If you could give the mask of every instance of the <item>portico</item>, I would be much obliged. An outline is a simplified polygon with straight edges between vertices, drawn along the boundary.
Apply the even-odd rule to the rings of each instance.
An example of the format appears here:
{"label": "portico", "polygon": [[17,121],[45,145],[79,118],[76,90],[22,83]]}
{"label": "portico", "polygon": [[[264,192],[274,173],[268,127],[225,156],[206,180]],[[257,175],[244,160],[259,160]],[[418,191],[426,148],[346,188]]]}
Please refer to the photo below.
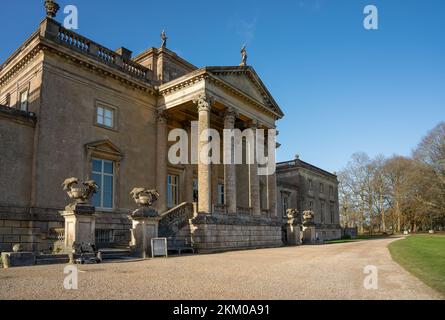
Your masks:
{"label": "portico", "polygon": [[[159,107],[157,126],[157,188],[161,194],[167,194],[168,173],[179,172],[182,187],[179,193],[180,202],[189,202],[193,197],[193,178],[197,183],[198,195],[197,214],[230,214],[247,213],[257,216],[277,216],[276,208],[274,175],[259,176],[257,164],[251,146],[247,143],[243,143],[243,164],[235,164],[235,147],[232,143],[231,157],[232,163],[222,162],[227,156],[223,147],[223,129],[233,130],[238,129],[242,131],[249,128],[254,132],[258,129],[274,129],[276,120],[283,115],[260,82],[252,67],[220,67],[199,69],[191,75],[185,76],[161,86],[162,103]],[[169,144],[168,139],[168,131],[177,128],[183,128],[192,134],[196,134],[197,148],[195,153],[192,139],[189,140],[190,162],[195,164],[172,165],[167,158]],[[203,150],[211,138],[203,136],[209,129],[215,129],[221,138],[221,162],[214,164],[209,159],[203,159]],[[161,197],[158,210],[172,209],[167,196]],[[190,124],[193,120],[198,122],[197,132],[192,132]],[[239,83],[237,88],[233,87],[230,81]],[[246,163],[249,158],[253,160],[253,164]],[[260,184],[260,179],[264,179],[265,183]]]}

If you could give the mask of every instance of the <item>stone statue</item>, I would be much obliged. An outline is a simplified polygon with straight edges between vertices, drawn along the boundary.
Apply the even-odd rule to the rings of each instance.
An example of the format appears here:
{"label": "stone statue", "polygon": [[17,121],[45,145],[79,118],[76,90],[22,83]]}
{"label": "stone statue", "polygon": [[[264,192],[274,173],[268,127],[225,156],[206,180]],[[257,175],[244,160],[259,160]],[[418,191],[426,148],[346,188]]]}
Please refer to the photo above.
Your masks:
{"label": "stone statue", "polygon": [[131,192],[130,194],[138,205],[141,206],[149,207],[153,205],[158,199],[160,195],[159,194],[156,190],[149,190],[145,188],[134,188]]}
{"label": "stone statue", "polygon": [[248,58],[247,54],[246,45],[242,45],[244,46],[241,49],[241,54],[242,60],[240,66],[246,66],[247,64],[247,56]]}
{"label": "stone statue", "polygon": [[46,14],[48,18],[54,18],[60,8],[60,6],[53,0],[45,0],[44,5],[46,10]]}
{"label": "stone statue", "polygon": [[310,210],[308,210],[303,212],[303,225],[305,226],[309,226],[314,225],[314,212]]}
{"label": "stone statue", "polygon": [[85,204],[89,204],[93,195],[97,192],[99,188],[95,181],[90,180],[83,182],[83,187],[76,187],[79,183],[79,179],[74,177],[66,179],[62,185],[63,186],[63,190],[67,192],[69,198],[74,200],[74,203],[73,203],[67,207],[73,208],[77,205]]}
{"label": "stone statue", "polygon": [[161,34],[162,45],[161,46],[162,48],[166,48],[167,44],[168,36],[167,38],[166,33],[164,29]]}

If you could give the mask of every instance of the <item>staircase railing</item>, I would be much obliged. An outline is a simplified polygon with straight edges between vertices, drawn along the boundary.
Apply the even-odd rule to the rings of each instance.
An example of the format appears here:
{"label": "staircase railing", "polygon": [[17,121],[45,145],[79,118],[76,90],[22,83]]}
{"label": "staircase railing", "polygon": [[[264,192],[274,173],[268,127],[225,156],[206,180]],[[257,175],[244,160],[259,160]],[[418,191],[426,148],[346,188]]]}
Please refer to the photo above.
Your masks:
{"label": "staircase railing", "polygon": [[193,203],[183,203],[172,209],[162,214],[161,215],[161,219],[159,223],[159,236],[164,237],[175,237],[180,230],[189,224],[190,219],[193,219],[195,215],[195,212]]}

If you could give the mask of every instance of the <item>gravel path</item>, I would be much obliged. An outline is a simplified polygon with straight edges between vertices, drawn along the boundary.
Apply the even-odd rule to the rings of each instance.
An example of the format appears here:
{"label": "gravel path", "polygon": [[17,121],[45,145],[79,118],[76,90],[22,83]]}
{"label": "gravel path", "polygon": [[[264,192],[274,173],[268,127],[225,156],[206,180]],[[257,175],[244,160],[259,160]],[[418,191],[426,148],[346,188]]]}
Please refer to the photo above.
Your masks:
{"label": "gravel path", "polygon": [[[79,290],[65,290],[63,286],[64,274],[64,265],[30,267],[0,270],[0,299],[182,299],[362,299],[445,299],[441,295],[407,272],[391,259],[387,246],[393,239],[382,239],[351,243],[316,246],[306,246],[232,252],[218,254],[175,257],[127,263],[110,263],[79,266]],[[378,269],[378,290],[366,290],[363,286],[365,275],[362,270],[368,265],[375,265]]]}

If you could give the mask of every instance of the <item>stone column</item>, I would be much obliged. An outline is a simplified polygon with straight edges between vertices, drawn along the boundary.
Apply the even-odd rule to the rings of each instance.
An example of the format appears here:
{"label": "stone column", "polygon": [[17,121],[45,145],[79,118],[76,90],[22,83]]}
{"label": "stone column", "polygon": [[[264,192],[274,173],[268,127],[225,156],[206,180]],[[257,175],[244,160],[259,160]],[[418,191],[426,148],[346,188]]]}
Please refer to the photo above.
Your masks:
{"label": "stone column", "polygon": [[198,204],[198,214],[210,214],[212,210],[211,195],[211,168],[210,159],[201,159],[201,151],[204,146],[208,144],[209,140],[209,135],[205,136],[205,130],[211,129],[210,128],[211,97],[205,94],[202,94],[193,101],[197,107],[199,116],[198,127],[198,191],[199,195]]}
{"label": "stone column", "polygon": [[268,188],[268,207],[270,211],[270,213],[272,217],[276,217],[278,216],[277,205],[277,186],[276,173],[267,176]]}
{"label": "stone column", "polygon": [[157,113],[157,143],[156,166],[156,188],[159,193],[160,197],[157,203],[157,209],[160,214],[164,213],[167,209],[167,149],[168,145],[167,140],[167,117],[165,111]]}
{"label": "stone column", "polygon": [[[184,180],[184,197],[183,202],[193,203],[193,164],[191,164],[190,154],[189,157],[189,164],[185,165]],[[189,138],[191,138],[191,129],[189,125],[186,129]],[[191,150],[190,144],[189,147],[189,154]]]}
{"label": "stone column", "polygon": [[256,130],[258,125],[257,122],[252,122],[249,128],[253,131],[254,137],[254,144],[255,148],[253,148],[253,155],[250,145],[247,150],[249,162],[249,181],[250,185],[249,186],[250,190],[249,195],[249,205],[252,209],[254,215],[261,215],[260,194],[260,185],[258,173],[258,166],[255,155],[256,151]]}
{"label": "stone column", "polygon": [[[237,210],[237,204],[236,175],[236,170],[234,150],[235,150],[235,140],[233,143],[227,142],[225,143],[230,143],[231,147],[232,160],[230,164],[224,164],[224,182],[225,202],[229,214],[236,214]],[[236,114],[232,108],[229,108],[226,113],[224,119],[224,129],[234,130],[235,124]]]}

